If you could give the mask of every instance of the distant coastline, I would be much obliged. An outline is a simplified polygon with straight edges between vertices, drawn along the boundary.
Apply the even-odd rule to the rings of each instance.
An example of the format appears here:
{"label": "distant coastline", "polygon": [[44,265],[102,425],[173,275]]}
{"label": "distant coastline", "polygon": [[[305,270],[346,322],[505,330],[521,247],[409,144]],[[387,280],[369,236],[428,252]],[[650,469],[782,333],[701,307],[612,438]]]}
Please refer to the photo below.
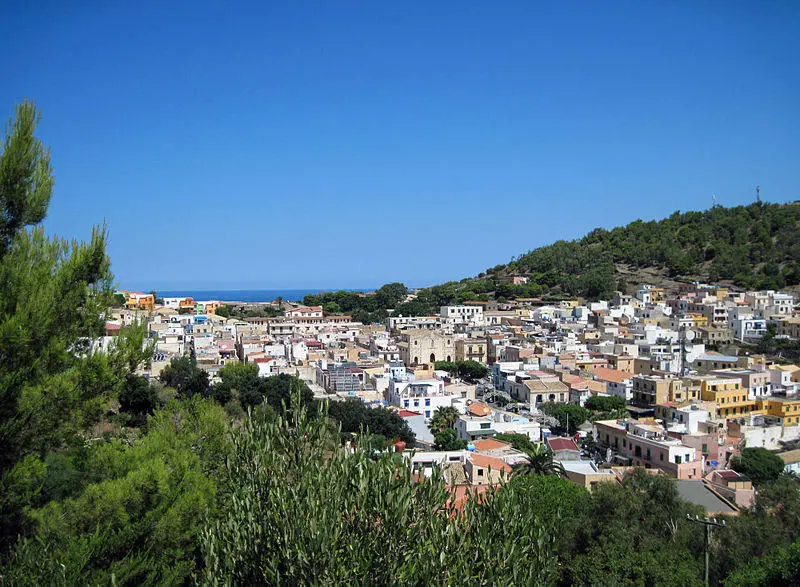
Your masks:
{"label": "distant coastline", "polygon": [[[306,295],[323,293],[329,291],[340,291],[332,289],[275,289],[253,290],[231,290],[211,289],[207,290],[191,289],[177,289],[173,290],[157,290],[158,297],[191,297],[196,300],[216,300],[226,302],[246,302],[250,303],[263,302],[271,302],[279,298],[287,302],[301,302]],[[372,289],[346,289],[345,291],[365,292],[372,291]]]}

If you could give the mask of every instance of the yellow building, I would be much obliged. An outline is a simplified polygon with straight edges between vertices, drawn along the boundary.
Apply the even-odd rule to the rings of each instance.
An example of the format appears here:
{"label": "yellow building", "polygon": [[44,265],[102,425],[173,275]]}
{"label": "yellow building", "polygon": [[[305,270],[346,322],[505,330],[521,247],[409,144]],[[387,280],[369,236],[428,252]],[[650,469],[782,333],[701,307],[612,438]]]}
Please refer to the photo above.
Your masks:
{"label": "yellow building", "polygon": [[632,378],[632,401],[634,405],[642,407],[651,407],[668,402],[679,402],[696,399],[692,386],[688,386],[681,379],[659,376],[638,374]]}
{"label": "yellow building", "polygon": [[800,399],[774,396],[759,399],[759,409],[768,415],[783,418],[783,424],[793,426],[800,425]]}
{"label": "yellow building", "polygon": [[697,313],[690,313],[686,314],[686,318],[691,318],[692,322],[690,328],[699,328],[708,326],[708,317],[703,314]]}
{"label": "yellow building", "polygon": [[601,334],[599,330],[587,330],[589,329],[583,331],[580,336],[580,341],[584,343],[588,343],[599,342]]}
{"label": "yellow building", "polygon": [[487,362],[487,343],[485,339],[457,339],[455,347],[455,355],[456,361],[472,360],[484,364]]}
{"label": "yellow building", "polygon": [[665,292],[664,288],[656,287],[651,287],[649,291],[650,291],[650,299],[651,303],[655,303],[655,304],[664,302],[665,298]]}
{"label": "yellow building", "polygon": [[748,389],[743,387],[741,379],[737,378],[723,378],[707,376],[699,376],[686,378],[700,384],[700,396],[703,401],[712,401],[716,403],[718,418],[736,417],[748,414],[756,409],[756,401],[748,399]]}

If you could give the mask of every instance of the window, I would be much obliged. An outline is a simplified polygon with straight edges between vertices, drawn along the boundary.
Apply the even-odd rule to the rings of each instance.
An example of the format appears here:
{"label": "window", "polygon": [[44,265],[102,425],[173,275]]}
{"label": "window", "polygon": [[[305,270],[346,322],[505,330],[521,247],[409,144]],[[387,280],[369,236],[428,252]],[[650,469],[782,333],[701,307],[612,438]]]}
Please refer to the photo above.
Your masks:
{"label": "window", "polygon": [[409,400],[404,400],[404,407],[407,408],[409,407]]}
{"label": "window", "polygon": [[675,459],[676,464],[681,464],[682,462],[682,457],[680,455],[676,455],[676,461]]}
{"label": "window", "polygon": [[708,445],[704,443],[703,445],[702,443],[702,447],[701,449],[704,454],[707,454],[708,452]]}
{"label": "window", "polygon": [[489,422],[483,422],[481,423],[480,424],[480,428],[483,429],[489,429],[491,423]]}
{"label": "window", "polygon": [[431,405],[430,402],[431,402],[430,398],[426,398],[425,401],[425,406],[427,407]]}
{"label": "window", "polygon": [[484,469],[480,468],[477,470],[477,474],[479,477],[483,477],[484,475]]}

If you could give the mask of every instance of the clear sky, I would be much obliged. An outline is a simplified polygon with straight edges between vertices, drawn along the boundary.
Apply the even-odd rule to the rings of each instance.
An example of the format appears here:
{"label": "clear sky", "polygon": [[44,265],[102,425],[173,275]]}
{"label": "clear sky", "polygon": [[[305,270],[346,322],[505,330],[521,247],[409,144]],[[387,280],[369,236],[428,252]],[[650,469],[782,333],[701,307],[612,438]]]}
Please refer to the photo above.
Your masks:
{"label": "clear sky", "polygon": [[676,209],[708,209],[714,193],[723,206],[752,202],[756,183],[766,201],[800,200],[800,3],[794,0],[554,2],[394,1],[153,2],[79,1],[6,2],[0,4],[0,47],[3,56],[0,113],[7,119],[16,101],[31,96],[44,112],[39,134],[51,148],[57,187],[45,227],[62,237],[87,238],[93,224],[107,222],[113,268],[120,286],[139,289],[187,287],[252,288],[371,287],[396,279],[417,287],[465,277],[556,239],[578,237],[593,228],[667,216]]}

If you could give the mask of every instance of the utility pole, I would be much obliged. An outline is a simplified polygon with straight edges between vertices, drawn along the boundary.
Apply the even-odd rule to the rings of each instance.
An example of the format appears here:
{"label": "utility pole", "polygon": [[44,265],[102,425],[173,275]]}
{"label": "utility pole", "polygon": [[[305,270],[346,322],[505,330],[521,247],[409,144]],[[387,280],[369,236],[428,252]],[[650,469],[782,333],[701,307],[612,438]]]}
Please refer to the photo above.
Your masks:
{"label": "utility pole", "polygon": [[687,520],[690,522],[703,525],[705,534],[705,568],[704,583],[707,587],[709,584],[709,568],[710,546],[710,537],[712,527],[726,528],[726,521],[719,522],[715,519],[706,517],[702,519],[698,516],[692,517],[687,513]]}

